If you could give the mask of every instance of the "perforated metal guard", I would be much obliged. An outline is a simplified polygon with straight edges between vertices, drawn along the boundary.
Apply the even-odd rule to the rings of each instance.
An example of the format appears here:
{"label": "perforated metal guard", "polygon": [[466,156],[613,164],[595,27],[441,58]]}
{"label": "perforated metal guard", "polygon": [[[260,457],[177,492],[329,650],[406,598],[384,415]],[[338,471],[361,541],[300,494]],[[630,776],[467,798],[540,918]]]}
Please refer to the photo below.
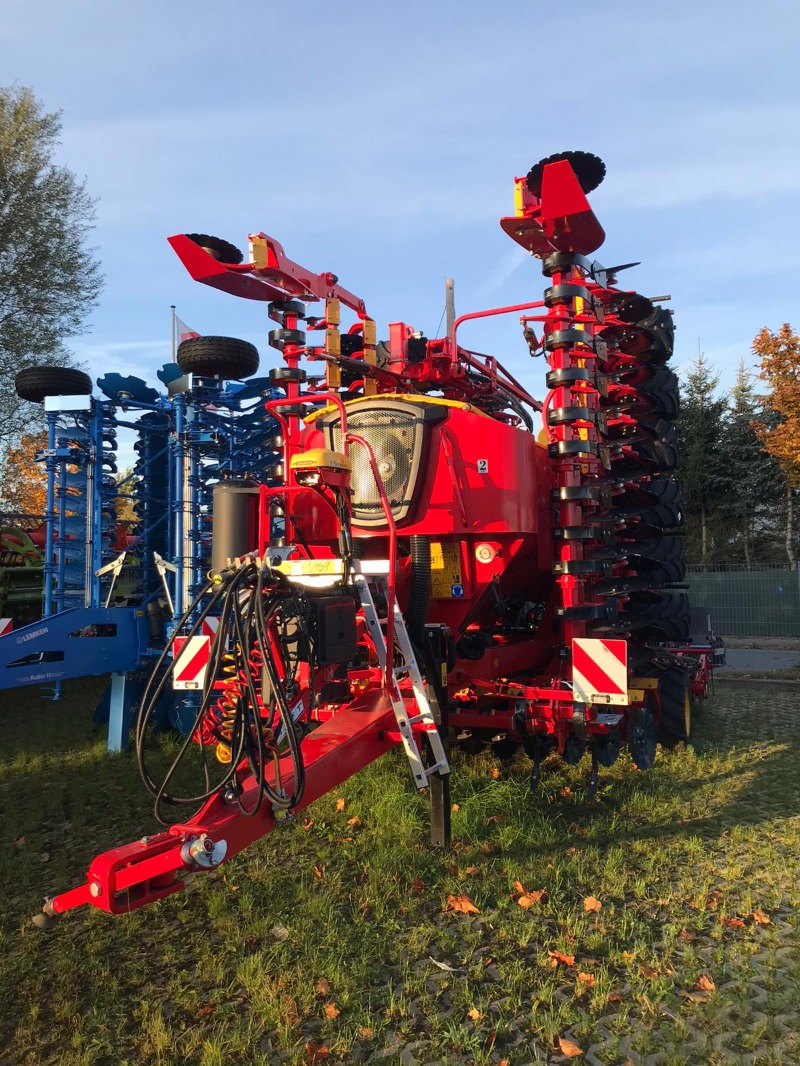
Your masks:
{"label": "perforated metal guard", "polygon": [[[370,411],[352,415],[349,424],[350,429],[367,440],[370,444],[393,511],[402,506],[408,495],[415,448],[415,434],[423,428],[414,417],[396,411],[384,412]],[[381,513],[379,492],[364,448],[354,447],[351,451],[352,472],[351,483],[354,511],[377,515]]]}
{"label": "perforated metal guard", "polygon": [[[426,437],[426,423],[442,421],[447,415],[447,408],[430,405],[423,406],[402,401],[376,398],[358,409],[348,409],[348,428],[352,433],[365,439],[371,445],[395,521],[402,521],[409,513],[414,503]],[[351,484],[354,521],[362,526],[377,526],[385,524],[379,493],[366,452],[359,445],[352,445],[348,451],[352,466]],[[331,415],[320,418],[320,424],[327,432],[331,447],[341,451],[341,436],[338,417]]]}

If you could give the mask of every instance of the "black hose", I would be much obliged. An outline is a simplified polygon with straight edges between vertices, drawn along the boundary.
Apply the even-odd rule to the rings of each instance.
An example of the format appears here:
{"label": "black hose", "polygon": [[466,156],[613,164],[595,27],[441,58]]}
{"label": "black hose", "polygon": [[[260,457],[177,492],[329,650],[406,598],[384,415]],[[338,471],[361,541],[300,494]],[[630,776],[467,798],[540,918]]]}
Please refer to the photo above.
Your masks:
{"label": "black hose", "polygon": [[425,626],[427,619],[430,596],[431,578],[431,554],[430,537],[422,535],[410,536],[411,562],[410,588],[406,620],[406,626],[411,640],[415,647],[424,651],[425,645]]}

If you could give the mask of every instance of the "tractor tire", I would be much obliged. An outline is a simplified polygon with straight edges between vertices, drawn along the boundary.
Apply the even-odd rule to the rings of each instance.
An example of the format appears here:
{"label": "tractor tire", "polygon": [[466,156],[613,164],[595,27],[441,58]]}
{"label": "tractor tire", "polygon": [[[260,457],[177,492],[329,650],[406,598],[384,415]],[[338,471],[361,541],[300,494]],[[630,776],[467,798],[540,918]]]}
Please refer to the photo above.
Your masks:
{"label": "tractor tire", "polygon": [[648,362],[659,363],[665,363],[670,359],[673,353],[674,341],[674,324],[672,316],[666,308],[656,307],[651,314],[637,322],[638,326],[648,331],[651,337],[651,342],[643,359]]}
{"label": "tractor tire", "polygon": [[678,463],[677,430],[672,422],[662,418],[652,427],[657,435],[655,440],[632,445],[641,459],[648,463],[652,463],[657,469],[663,472],[667,472],[675,469]]}
{"label": "tractor tire", "polygon": [[536,196],[541,196],[543,174],[546,165],[563,160],[568,160],[584,193],[589,193],[601,184],[606,174],[606,167],[602,160],[591,153],[580,151],[564,151],[544,158],[532,167],[527,176],[526,181],[528,190]]}
{"label": "tractor tire", "polygon": [[222,239],[209,235],[192,233],[184,235],[206,251],[222,264],[239,265],[243,260],[243,254],[236,246]]}
{"label": "tractor tire", "polygon": [[259,369],[259,355],[255,346],[246,341],[234,338],[205,336],[184,340],[177,348],[177,362],[182,372],[231,379],[239,379],[251,376]]}
{"label": "tractor tire", "polygon": [[683,526],[684,516],[683,502],[662,500],[643,510],[639,515],[640,523],[658,530],[675,529]]}
{"label": "tractor tire", "polygon": [[680,404],[678,376],[668,367],[659,364],[653,367],[652,375],[647,379],[636,384],[637,390],[652,404],[654,409],[662,418],[673,420],[678,417]]}
{"label": "tractor tire", "polygon": [[688,671],[677,663],[666,667],[660,678],[658,688],[660,708],[658,727],[658,738],[663,747],[670,749],[688,741],[691,735],[691,703]]}
{"label": "tractor tire", "polygon": [[15,378],[15,387],[18,397],[31,402],[42,403],[47,396],[90,395],[92,390],[92,379],[82,371],[71,368],[42,366],[29,368],[19,371]]}
{"label": "tractor tire", "polygon": [[681,641],[689,639],[690,629],[690,614],[688,600],[685,592],[669,590],[658,592],[634,592],[619,615],[619,622],[626,625],[640,637],[658,641]]}

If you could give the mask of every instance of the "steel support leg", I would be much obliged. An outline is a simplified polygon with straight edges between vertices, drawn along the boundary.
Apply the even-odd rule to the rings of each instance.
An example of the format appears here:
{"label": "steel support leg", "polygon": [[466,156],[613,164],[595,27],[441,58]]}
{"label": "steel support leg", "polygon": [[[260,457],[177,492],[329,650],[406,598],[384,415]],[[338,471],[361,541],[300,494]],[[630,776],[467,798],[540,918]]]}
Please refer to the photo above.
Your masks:
{"label": "steel support leg", "polygon": [[130,701],[126,699],[127,691],[127,674],[123,672],[113,672],[111,676],[111,684],[107,748],[108,752],[118,752],[127,751],[129,746],[130,716]]}

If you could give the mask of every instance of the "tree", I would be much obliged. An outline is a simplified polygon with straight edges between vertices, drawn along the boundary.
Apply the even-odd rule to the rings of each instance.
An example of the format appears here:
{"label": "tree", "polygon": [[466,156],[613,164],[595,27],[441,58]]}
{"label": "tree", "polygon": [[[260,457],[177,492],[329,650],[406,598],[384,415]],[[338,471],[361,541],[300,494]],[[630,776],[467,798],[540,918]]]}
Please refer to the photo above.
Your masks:
{"label": "tree", "polygon": [[713,546],[714,530],[722,515],[722,503],[725,481],[725,463],[723,451],[723,422],[727,407],[726,400],[715,395],[720,378],[699,353],[681,390],[680,416],[677,422],[680,453],[678,475],[684,486],[687,518],[687,556],[691,562],[708,562]]}
{"label": "tree", "polygon": [[726,557],[731,561],[744,561],[749,568],[757,561],[766,561],[774,558],[776,529],[779,525],[782,498],[785,491],[785,480],[777,462],[765,449],[754,427],[770,417],[764,412],[761,398],[756,395],[753,377],[742,359],[729,399],[729,412],[723,428],[722,444],[725,463],[724,508],[726,533]]}
{"label": "tree", "polygon": [[63,366],[74,363],[63,341],[82,332],[85,318],[95,305],[103,282],[94,251],[85,244],[95,220],[95,202],[70,170],[52,162],[61,129],[60,113],[46,113],[29,88],[0,88],[0,441],[15,438],[20,421],[13,380],[20,368],[56,362]]}
{"label": "tree", "polygon": [[36,452],[47,448],[47,432],[31,434],[27,433],[21,435],[18,445],[9,447],[4,458],[0,464],[0,496],[3,505],[2,509],[23,514],[44,515],[46,507],[46,494],[47,474],[45,464],[35,461]]}
{"label": "tree", "polygon": [[753,351],[759,360],[761,379],[767,383],[770,390],[766,397],[766,404],[775,417],[771,422],[763,421],[756,424],[756,431],[765,448],[777,461],[786,478],[786,553],[791,566],[795,565],[796,558],[793,523],[793,500],[795,491],[800,485],[800,339],[788,323],[784,323],[779,331],[773,332],[764,326],[754,340]]}

